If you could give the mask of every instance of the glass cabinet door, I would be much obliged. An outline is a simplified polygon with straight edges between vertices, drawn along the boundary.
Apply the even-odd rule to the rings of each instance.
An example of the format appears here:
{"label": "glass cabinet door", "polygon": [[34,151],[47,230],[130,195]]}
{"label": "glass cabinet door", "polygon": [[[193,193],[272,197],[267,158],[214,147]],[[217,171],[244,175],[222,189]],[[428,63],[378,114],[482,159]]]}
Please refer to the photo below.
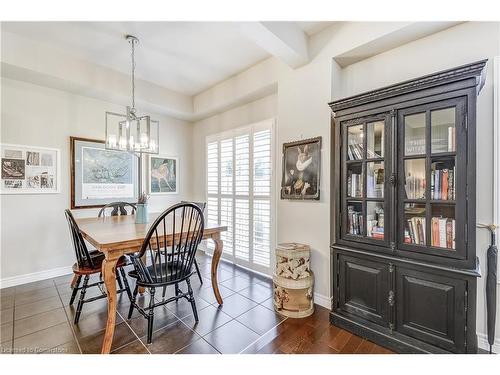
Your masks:
{"label": "glass cabinet door", "polygon": [[388,133],[389,116],[385,115],[359,119],[342,124],[342,139],[343,143],[342,164],[342,216],[341,221],[342,230],[341,237],[348,240],[368,242],[375,244],[385,244],[388,240],[385,216],[389,206],[387,195],[388,184],[386,184],[387,168],[389,164],[387,151],[389,138]]}
{"label": "glass cabinet door", "polygon": [[[464,254],[465,226],[465,193],[466,179],[458,165],[465,165],[465,155],[457,152],[457,142],[463,144],[466,140],[457,131],[464,126],[465,103],[463,99],[455,99],[402,110],[398,114],[399,147],[398,164],[399,183],[398,190],[398,211],[403,220],[398,222],[399,248],[408,251],[420,252],[460,259]],[[457,217],[457,212],[464,212]]]}

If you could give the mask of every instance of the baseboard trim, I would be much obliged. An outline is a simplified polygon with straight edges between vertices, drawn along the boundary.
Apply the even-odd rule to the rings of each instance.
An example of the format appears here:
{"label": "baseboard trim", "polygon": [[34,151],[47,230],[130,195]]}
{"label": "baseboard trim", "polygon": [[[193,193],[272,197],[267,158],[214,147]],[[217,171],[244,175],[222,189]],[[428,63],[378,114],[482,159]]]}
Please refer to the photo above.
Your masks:
{"label": "baseboard trim", "polygon": [[[484,350],[489,351],[489,345],[487,337],[487,335],[482,333],[477,333],[478,345],[478,347]],[[494,353],[500,353],[500,338],[496,337],[493,344],[492,349]]]}
{"label": "baseboard trim", "polygon": [[327,297],[323,295],[318,293],[314,293],[314,300],[315,304],[317,304],[329,310],[331,310],[332,306],[332,299],[331,297]]}
{"label": "baseboard trim", "polygon": [[0,289],[11,287],[28,283],[33,282],[39,281],[56,277],[66,275],[72,273],[72,266],[66,266],[48,270],[16,276],[0,279]]}

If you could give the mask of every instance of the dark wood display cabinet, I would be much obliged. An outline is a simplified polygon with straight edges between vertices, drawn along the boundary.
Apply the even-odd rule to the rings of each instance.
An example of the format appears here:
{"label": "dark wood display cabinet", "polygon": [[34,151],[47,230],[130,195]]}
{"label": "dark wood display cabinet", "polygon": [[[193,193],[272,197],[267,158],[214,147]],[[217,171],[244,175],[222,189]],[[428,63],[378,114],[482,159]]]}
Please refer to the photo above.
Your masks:
{"label": "dark wood display cabinet", "polygon": [[333,112],[332,133],[332,197],[332,279],[334,299],[331,320],[335,324],[399,352],[472,353],[477,352],[476,321],[476,280],[480,275],[475,249],[476,123],[476,98],[484,83],[485,60],[419,78],[333,102],[329,104]]}

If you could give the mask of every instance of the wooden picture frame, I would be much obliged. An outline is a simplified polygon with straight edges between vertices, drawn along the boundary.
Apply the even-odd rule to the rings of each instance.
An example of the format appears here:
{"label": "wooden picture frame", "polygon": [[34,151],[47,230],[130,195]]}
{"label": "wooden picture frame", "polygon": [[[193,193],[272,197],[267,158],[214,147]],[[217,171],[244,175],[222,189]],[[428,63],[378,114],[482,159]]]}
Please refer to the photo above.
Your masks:
{"label": "wooden picture frame", "polygon": [[[137,202],[138,194],[138,180],[139,160],[135,155],[123,151],[105,150],[104,146],[105,142],[102,140],[70,136],[70,197],[71,209],[92,208],[99,208],[109,203],[117,201],[122,201],[132,203]],[[83,190],[87,190],[82,182],[83,178],[84,161],[82,148],[88,148],[96,150],[104,150],[107,155],[114,153],[120,156],[119,162],[122,164],[120,170],[127,170],[125,173],[128,180],[127,183],[118,182],[114,184],[123,191],[115,196],[109,195],[98,198],[94,196],[83,198]],[[93,193],[97,193],[106,183],[98,182],[93,184],[89,184],[93,189]],[[126,163],[130,163],[130,167],[126,169]],[[78,151],[82,151],[82,154],[76,155]]]}
{"label": "wooden picture frame", "polygon": [[282,167],[281,199],[294,200],[320,200],[321,151],[322,136],[313,138],[291,142],[283,144]]}

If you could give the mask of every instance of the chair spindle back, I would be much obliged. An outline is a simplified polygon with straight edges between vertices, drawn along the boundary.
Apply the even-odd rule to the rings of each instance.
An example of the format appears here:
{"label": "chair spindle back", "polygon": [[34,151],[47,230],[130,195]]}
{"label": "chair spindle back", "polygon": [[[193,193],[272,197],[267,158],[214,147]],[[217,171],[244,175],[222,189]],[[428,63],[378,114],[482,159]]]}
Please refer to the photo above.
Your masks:
{"label": "chair spindle back", "polygon": [[[131,256],[135,268],[142,283],[160,286],[175,283],[184,279],[191,275],[191,270],[197,248],[203,236],[204,228],[204,219],[202,210],[194,203],[179,203],[172,206],[162,213],[151,226],[146,236],[140,251]],[[146,263],[141,259],[147,252]]]}
{"label": "chair spindle back", "polygon": [[69,227],[73,245],[77,261],[79,267],[86,267],[95,268],[95,265],[90,255],[87,247],[76,222],[73,215],[69,209],[65,209],[65,215],[67,219]]}

